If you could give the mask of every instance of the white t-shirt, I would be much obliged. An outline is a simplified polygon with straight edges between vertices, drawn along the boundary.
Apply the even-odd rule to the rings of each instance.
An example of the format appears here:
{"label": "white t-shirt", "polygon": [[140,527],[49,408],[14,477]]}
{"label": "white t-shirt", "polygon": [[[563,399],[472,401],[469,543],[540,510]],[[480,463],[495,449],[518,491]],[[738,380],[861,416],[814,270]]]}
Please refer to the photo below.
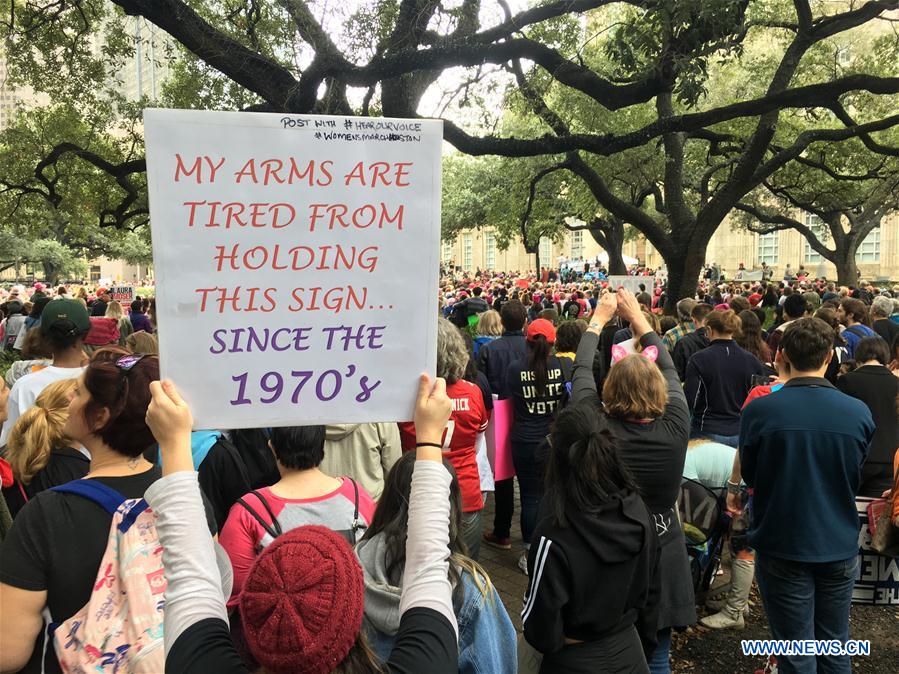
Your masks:
{"label": "white t-shirt", "polygon": [[62,368],[51,365],[37,372],[25,375],[17,380],[10,391],[7,407],[8,416],[0,434],[0,447],[6,445],[10,431],[21,414],[33,405],[40,393],[50,384],[64,379],[77,378],[84,371],[85,367],[73,368]]}

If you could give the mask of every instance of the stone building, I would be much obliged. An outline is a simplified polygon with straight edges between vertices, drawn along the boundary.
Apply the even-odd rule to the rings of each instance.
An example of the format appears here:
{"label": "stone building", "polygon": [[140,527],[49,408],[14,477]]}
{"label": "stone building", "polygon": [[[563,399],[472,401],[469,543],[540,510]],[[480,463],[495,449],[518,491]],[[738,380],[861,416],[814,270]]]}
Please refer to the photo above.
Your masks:
{"label": "stone building", "polygon": [[[730,278],[742,262],[747,270],[760,268],[763,261],[773,268],[777,279],[789,263],[795,271],[801,264],[813,275],[836,279],[835,265],[823,260],[796,230],[784,230],[764,236],[734,228],[726,220],[713,237],[707,250],[706,262],[720,264]],[[442,242],[441,259],[446,265],[451,261],[464,270],[534,271],[535,256],[526,254],[521,243],[517,242],[504,251],[499,249],[495,232],[488,226],[478,230],[464,230],[453,242]],[[857,257],[858,267],[863,279],[899,281],[899,213],[894,213],[884,218],[879,228],[873,230],[860,246]],[[565,232],[560,242],[545,238],[540,241],[541,266],[557,266],[560,256],[567,259],[594,258],[604,252],[587,231]],[[638,259],[641,264],[656,269],[663,264],[662,258],[651,244],[641,236],[624,244],[623,255]],[[800,214],[809,225],[815,225],[815,216]]]}

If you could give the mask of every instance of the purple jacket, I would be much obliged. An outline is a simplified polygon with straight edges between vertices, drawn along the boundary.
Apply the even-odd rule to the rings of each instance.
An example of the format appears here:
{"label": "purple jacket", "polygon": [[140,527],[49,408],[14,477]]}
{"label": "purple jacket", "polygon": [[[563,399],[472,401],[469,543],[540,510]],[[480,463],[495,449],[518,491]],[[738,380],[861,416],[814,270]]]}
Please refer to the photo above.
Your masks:
{"label": "purple jacket", "polygon": [[143,331],[147,332],[148,334],[152,334],[153,332],[152,326],[147,316],[143,313],[129,312],[129,319],[133,325],[134,332]]}

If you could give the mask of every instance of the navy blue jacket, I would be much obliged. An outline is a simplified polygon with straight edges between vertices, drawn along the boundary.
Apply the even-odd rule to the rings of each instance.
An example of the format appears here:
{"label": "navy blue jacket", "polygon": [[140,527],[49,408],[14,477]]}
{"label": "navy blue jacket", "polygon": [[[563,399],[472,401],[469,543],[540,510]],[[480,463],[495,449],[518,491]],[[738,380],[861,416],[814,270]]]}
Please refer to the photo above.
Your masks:
{"label": "navy blue jacket", "polygon": [[743,411],[740,429],[740,457],[743,481],[754,490],[748,539],[750,545],[761,553],[786,560],[814,563],[846,560],[858,554],[859,523],[855,500],[861,477],[861,468],[869,449],[875,429],[870,412],[864,403],[840,392],[823,377],[792,378],[778,392],[753,400]]}
{"label": "navy blue jacket", "polygon": [[508,384],[508,373],[512,364],[527,356],[526,340],[523,331],[510,331],[503,334],[500,338],[481,346],[478,353],[477,364],[479,372],[483,372],[487,377],[492,393],[497,395],[499,399],[505,399],[511,396]]}
{"label": "navy blue jacket", "polygon": [[711,342],[708,347],[695,353],[688,362],[685,374],[685,393],[692,415],[691,431],[694,435],[709,434],[728,436],[736,436],[740,431],[740,413],[751,387],[752,376],[764,374],[765,370],[760,361],[752,354],[742,349],[731,339],[718,339]]}

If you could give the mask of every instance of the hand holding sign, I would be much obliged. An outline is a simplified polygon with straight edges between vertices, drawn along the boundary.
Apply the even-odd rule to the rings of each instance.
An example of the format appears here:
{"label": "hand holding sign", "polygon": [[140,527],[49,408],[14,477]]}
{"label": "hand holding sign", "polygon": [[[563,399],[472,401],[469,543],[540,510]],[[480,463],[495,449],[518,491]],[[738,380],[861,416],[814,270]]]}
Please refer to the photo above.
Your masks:
{"label": "hand holding sign", "polygon": [[394,421],[412,416],[416,374],[436,369],[436,329],[430,302],[437,292],[439,230],[441,126],[440,122],[162,110],[147,110],[145,118],[162,375],[176,379],[201,428],[231,428],[357,421]]}
{"label": "hand holding sign", "polygon": [[160,447],[165,474],[183,471],[193,471],[194,467],[191,452],[191,443],[192,415],[187,403],[183,400],[174,384],[168,380],[150,382],[151,401],[146,414],[146,422]]}
{"label": "hand holding sign", "polygon": [[417,458],[438,461],[442,461],[442,451],[441,447],[444,430],[452,412],[452,402],[446,392],[446,381],[442,378],[438,378],[433,382],[428,374],[421,374],[414,416],[417,447]]}

